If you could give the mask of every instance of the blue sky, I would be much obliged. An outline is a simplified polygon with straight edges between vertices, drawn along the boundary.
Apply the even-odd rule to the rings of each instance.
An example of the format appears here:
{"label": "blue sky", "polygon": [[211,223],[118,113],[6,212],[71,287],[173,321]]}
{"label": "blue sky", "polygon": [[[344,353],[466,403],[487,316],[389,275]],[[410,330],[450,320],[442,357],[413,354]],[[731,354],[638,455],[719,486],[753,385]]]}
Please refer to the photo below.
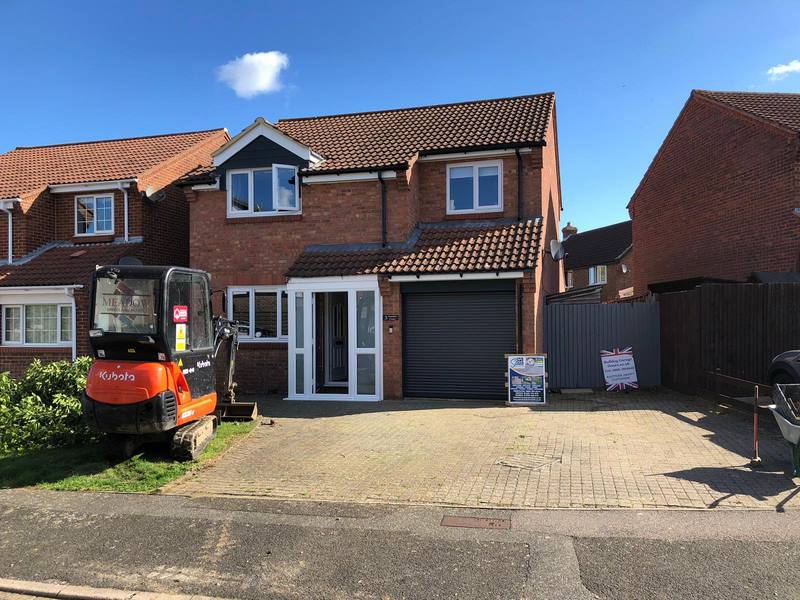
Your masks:
{"label": "blue sky", "polygon": [[[625,205],[692,88],[800,92],[800,47],[800,1],[541,2],[487,1],[375,3],[319,2],[40,2],[29,0],[4,0],[0,8],[0,73],[4,89],[0,96],[0,152],[21,146],[225,127],[235,134],[260,114],[273,122],[282,117],[358,111],[556,91],[565,221],[570,220],[583,230],[627,219]],[[272,52],[258,66],[279,71],[277,79],[265,78],[254,89],[273,89],[244,99],[219,78],[218,68],[247,53]],[[773,80],[766,71],[777,65],[788,65],[782,79]],[[235,81],[239,70],[228,68],[228,81]],[[239,85],[240,94],[255,90]]]}

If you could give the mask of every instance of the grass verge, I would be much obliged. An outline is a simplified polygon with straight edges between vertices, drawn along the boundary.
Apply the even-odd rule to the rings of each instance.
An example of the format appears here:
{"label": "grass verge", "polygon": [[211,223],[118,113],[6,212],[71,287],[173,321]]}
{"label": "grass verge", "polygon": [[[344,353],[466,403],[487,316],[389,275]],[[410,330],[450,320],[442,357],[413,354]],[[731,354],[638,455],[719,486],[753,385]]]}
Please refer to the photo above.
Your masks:
{"label": "grass verge", "polygon": [[127,460],[110,459],[100,444],[43,450],[20,455],[0,457],[0,488],[12,488],[34,486],[57,490],[121,492],[151,492],[187,473],[198,468],[221,453],[237,440],[252,431],[259,422],[224,422],[219,425],[216,436],[197,460],[186,462],[173,462],[165,448],[151,447]]}

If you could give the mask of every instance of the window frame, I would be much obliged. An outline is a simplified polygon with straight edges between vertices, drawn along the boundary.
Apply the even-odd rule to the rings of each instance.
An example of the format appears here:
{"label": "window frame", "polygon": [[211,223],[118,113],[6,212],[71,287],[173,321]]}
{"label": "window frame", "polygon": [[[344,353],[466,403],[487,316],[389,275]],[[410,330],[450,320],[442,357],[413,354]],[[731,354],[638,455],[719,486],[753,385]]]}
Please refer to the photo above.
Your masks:
{"label": "window frame", "polygon": [[[607,265],[597,265],[589,268],[589,285],[603,285],[607,284]],[[602,272],[602,281],[598,274]]]}
{"label": "window frame", "polygon": [[[286,335],[282,334],[283,311],[282,304],[282,294],[286,292],[288,301],[288,294],[286,286],[236,286],[227,288],[227,318],[233,321],[233,294],[248,293],[248,318],[249,322],[247,335],[243,333],[240,326],[239,333],[239,340],[243,342],[252,343],[288,343],[288,321]],[[255,337],[255,293],[273,293],[276,297],[276,327],[277,337]]]}
{"label": "window frame", "polygon": [[[74,196],[74,235],[77,237],[89,237],[103,235],[113,235],[115,231],[115,194],[112,192],[108,193],[84,194]],[[78,233],[78,206],[79,200],[91,198],[93,203],[93,221],[95,224],[95,231],[91,233]],[[111,198],[111,226],[110,230],[106,230],[98,231],[96,226],[97,218],[97,214],[96,203],[98,198]]]}
{"label": "window frame", "polygon": [[565,285],[566,289],[570,289],[575,286],[574,285],[574,274],[572,270],[567,270],[566,272],[565,281]]}
{"label": "window frame", "polygon": [[[497,212],[503,212],[504,208],[503,187],[503,159],[493,160],[459,163],[449,163],[446,167],[446,214],[451,215],[488,213]],[[472,208],[468,209],[455,209],[452,201],[451,203],[451,191],[450,186],[451,178],[450,174],[452,169],[457,168],[465,168],[470,166],[473,171],[473,185]],[[498,170],[498,204],[495,206],[479,206],[479,169],[483,167],[488,167],[495,166]]]}
{"label": "window frame", "polygon": [[[226,172],[226,213],[228,218],[257,217],[269,217],[281,215],[291,215],[302,214],[299,179],[297,166],[275,163],[268,166],[258,168],[238,169],[231,169]],[[274,210],[270,211],[254,211],[254,172],[268,170],[271,174],[272,195]],[[282,208],[277,207],[278,178],[277,173],[280,168],[293,170],[295,180],[295,208]],[[247,174],[248,186],[248,210],[232,210],[232,177],[238,174]]]}
{"label": "window frame", "polygon": [[[74,325],[75,321],[74,314],[74,307],[71,303],[57,302],[34,302],[25,304],[11,304],[3,305],[2,310],[2,323],[0,323],[2,330],[2,338],[0,338],[0,346],[15,347],[72,347],[75,340],[75,336]],[[56,337],[57,341],[53,343],[38,343],[28,342],[26,338],[26,308],[29,306],[56,306]],[[20,308],[20,341],[6,341],[6,313],[9,308]],[[70,312],[69,316],[71,333],[71,339],[66,341],[62,340],[63,331],[62,330],[61,313],[64,308],[69,308]]]}

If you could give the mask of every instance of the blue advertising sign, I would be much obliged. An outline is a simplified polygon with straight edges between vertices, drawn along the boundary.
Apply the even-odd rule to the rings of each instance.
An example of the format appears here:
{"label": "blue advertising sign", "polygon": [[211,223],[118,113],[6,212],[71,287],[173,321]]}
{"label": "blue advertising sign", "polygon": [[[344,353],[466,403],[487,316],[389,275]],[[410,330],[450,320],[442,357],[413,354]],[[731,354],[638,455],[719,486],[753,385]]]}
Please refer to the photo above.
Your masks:
{"label": "blue advertising sign", "polygon": [[545,355],[508,355],[508,405],[541,405],[546,403],[546,378]]}

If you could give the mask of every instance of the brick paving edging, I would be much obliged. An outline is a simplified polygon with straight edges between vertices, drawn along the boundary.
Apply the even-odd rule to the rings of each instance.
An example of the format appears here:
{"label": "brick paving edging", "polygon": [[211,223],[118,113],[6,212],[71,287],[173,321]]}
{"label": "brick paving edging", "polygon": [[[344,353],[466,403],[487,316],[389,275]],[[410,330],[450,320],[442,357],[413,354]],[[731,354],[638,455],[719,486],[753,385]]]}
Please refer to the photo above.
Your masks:
{"label": "brick paving edging", "polygon": [[340,406],[323,403],[267,403],[265,413],[276,418],[274,427],[257,426],[247,439],[231,448],[215,464],[166,486],[162,492],[191,495],[228,495],[373,503],[428,504],[470,507],[528,508],[674,508],[678,509],[798,507],[794,482],[785,475],[788,451],[776,428],[764,426],[761,439],[763,471],[752,471],[746,467],[749,458],[751,423],[747,416],[725,410],[705,400],[661,390],[621,396],[602,394],[586,397],[554,396],[550,406],[533,409],[492,405],[424,402]]}

